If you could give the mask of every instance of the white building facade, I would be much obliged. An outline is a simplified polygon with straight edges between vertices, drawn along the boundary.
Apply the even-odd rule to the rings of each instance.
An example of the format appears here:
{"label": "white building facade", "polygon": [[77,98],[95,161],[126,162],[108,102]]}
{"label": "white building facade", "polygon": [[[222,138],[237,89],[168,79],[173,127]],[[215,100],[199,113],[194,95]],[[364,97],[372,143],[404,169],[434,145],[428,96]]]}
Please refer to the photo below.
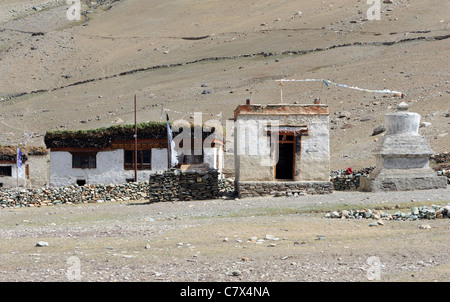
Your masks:
{"label": "white building facade", "polygon": [[[139,182],[148,181],[151,174],[170,169],[167,134],[165,125],[152,125],[150,129],[140,130],[137,141],[133,140],[133,132],[128,128],[124,130],[116,129],[111,130],[107,129],[103,135],[85,133],[86,137],[75,132],[66,134],[62,133],[50,134],[46,135],[46,144],[50,151],[49,180],[50,186],[59,186],[93,184],[117,184],[135,181]],[[178,164],[172,167],[179,168],[188,166],[193,167],[200,165],[204,168],[216,169],[221,173],[223,165],[223,143],[215,140],[209,147],[206,143],[199,154],[185,155],[182,148],[175,146],[175,150],[177,154]]]}
{"label": "white building facade", "polygon": [[[121,149],[114,150],[84,151],[95,163],[85,166],[74,165],[74,156],[84,153],[82,150],[70,151],[64,151],[52,150],[50,153],[50,186],[57,186],[93,184],[116,184],[130,182],[134,182],[135,172],[134,167],[127,164],[125,154],[127,150]],[[148,180],[151,174],[154,173],[167,170],[169,167],[167,148],[150,148],[150,161],[146,158],[142,158],[143,165],[138,164],[137,177],[137,181],[144,181]],[[220,172],[222,165],[223,152],[221,148],[205,148],[202,163],[207,164]],[[148,161],[149,165],[145,165]]]}
{"label": "white building facade", "polygon": [[328,106],[320,104],[307,105],[285,104],[266,105],[248,104],[238,106],[235,111],[235,121],[236,125],[234,137],[235,169],[235,183],[239,196],[284,195],[310,193],[332,193],[332,186],[329,175],[330,167],[329,115]]}

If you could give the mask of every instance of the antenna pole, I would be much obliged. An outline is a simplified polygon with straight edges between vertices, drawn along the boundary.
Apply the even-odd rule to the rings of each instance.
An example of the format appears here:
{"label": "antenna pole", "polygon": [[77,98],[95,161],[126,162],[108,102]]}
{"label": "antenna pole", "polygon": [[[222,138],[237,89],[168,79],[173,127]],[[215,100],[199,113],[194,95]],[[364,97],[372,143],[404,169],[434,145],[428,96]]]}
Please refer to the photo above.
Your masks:
{"label": "antenna pole", "polygon": [[135,141],[134,152],[135,150],[134,159],[134,166],[135,174],[134,181],[137,182],[137,125],[136,110],[137,112],[136,103],[136,94],[134,97],[134,112],[135,128],[135,132],[134,137]]}

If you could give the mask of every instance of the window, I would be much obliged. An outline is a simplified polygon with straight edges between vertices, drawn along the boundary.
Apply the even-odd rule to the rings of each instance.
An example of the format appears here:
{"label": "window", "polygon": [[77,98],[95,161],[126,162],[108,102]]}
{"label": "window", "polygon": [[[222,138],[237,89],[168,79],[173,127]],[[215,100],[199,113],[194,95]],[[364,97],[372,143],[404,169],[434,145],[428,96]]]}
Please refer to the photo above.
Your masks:
{"label": "window", "polygon": [[[137,150],[137,169],[140,170],[151,170],[151,150]],[[124,150],[124,163],[125,161],[124,168],[127,170],[134,169],[135,159],[135,150]]]}
{"label": "window", "polygon": [[84,186],[86,184],[86,180],[84,179],[77,179],[76,182],[78,186]]}
{"label": "window", "polygon": [[96,167],[96,153],[72,153],[72,168],[91,169],[95,169]]}
{"label": "window", "polygon": [[12,176],[12,167],[10,166],[0,166],[0,176]]}

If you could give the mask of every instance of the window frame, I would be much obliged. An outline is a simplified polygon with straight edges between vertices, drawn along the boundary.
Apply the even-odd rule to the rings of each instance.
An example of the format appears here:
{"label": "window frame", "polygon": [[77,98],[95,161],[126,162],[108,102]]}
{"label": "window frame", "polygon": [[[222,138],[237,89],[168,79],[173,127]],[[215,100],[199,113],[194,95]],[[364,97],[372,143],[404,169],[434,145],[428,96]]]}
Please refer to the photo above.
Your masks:
{"label": "window frame", "polygon": [[0,172],[0,177],[8,177],[12,176],[12,166],[0,166],[0,171],[8,171],[6,172],[8,173],[4,174]]}
{"label": "window frame", "polygon": [[[152,168],[152,162],[151,164],[152,156],[152,149],[139,149],[137,150],[138,156],[138,161],[140,157],[140,162],[137,163],[137,170],[151,170]],[[124,149],[124,170],[133,170],[136,168],[134,167],[135,161],[135,150],[128,149]],[[131,157],[132,162],[131,163],[127,162],[127,152],[131,152],[132,156]],[[142,153],[145,152],[149,152],[148,157],[149,160],[148,163],[143,161],[146,156]]]}
{"label": "window frame", "polygon": [[[97,167],[97,152],[71,152],[72,156],[72,168],[75,169],[96,169]],[[87,156],[87,166],[83,166],[83,157],[85,160]],[[79,158],[79,163],[76,162],[76,158]]]}

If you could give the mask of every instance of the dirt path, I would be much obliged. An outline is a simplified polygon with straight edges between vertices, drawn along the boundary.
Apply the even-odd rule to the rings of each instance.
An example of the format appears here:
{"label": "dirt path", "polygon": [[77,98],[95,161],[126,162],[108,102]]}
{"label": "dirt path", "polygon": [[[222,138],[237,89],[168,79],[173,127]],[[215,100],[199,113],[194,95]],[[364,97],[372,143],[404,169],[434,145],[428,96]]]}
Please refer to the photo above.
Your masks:
{"label": "dirt path", "polygon": [[[338,192],[328,195],[293,198],[255,198],[232,200],[215,200],[169,203],[108,203],[81,205],[69,205],[35,208],[4,209],[0,211],[0,281],[93,281],[98,282],[121,281],[148,281],[153,282],[182,281],[188,282],[205,281],[247,281],[251,282],[268,281],[367,281],[373,266],[367,261],[379,259],[380,281],[449,281],[450,265],[448,261],[450,219],[410,221],[386,221],[384,226],[370,227],[371,220],[323,219],[324,213],[341,207],[356,208],[382,206],[388,208],[387,212],[407,211],[410,206],[421,204],[450,204],[449,189],[407,192],[378,193],[374,194]],[[37,247],[37,242],[46,242],[49,246]],[[431,229],[420,229],[425,223]]]}

